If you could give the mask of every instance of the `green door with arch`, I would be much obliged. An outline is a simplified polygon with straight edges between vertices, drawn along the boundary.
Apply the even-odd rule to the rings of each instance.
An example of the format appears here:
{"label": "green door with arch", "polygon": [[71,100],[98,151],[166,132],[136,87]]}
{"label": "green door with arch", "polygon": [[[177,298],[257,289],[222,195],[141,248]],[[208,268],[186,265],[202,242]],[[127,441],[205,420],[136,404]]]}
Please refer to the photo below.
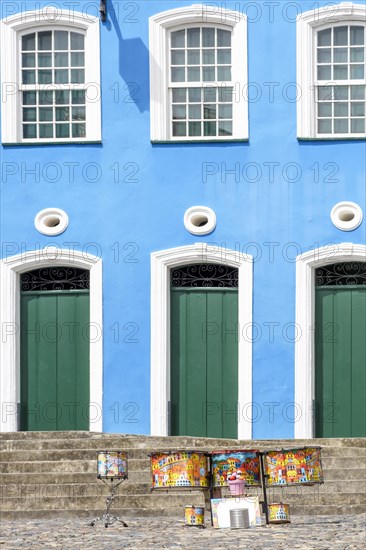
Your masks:
{"label": "green door with arch", "polygon": [[215,264],[196,264],[175,269],[171,272],[171,373],[170,434],[196,436],[226,438],[237,438],[238,408],[238,275],[237,269]]}
{"label": "green door with arch", "polygon": [[21,322],[20,377],[21,406],[20,411],[20,429],[26,431],[89,430],[89,305],[89,272],[81,269],[56,267],[37,270],[21,275],[21,292],[20,315]]}
{"label": "green door with arch", "polygon": [[315,307],[316,322],[315,328],[315,437],[366,437],[366,267],[366,263],[351,262],[334,264],[317,269],[316,274]]}

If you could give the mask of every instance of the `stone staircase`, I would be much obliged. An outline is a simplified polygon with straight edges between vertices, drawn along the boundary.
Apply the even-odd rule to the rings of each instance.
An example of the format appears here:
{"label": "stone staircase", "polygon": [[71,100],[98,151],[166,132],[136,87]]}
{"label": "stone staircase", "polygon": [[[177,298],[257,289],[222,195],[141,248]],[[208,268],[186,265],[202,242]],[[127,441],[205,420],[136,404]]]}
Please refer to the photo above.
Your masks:
{"label": "stone staircase", "polygon": [[[157,437],[115,434],[100,434],[85,432],[17,432],[0,434],[0,519],[51,517],[85,517],[92,518],[105,513],[105,497],[109,494],[108,489],[96,476],[96,451],[118,449],[128,452],[129,479],[120,485],[118,495],[113,503],[112,512],[124,518],[131,516],[182,516],[184,506],[190,504],[209,504],[207,491],[187,490],[151,490],[149,453],[161,450],[187,450],[254,449],[264,450],[310,446],[321,446],[325,484],[309,486],[272,487],[267,490],[269,502],[285,502],[290,504],[291,515],[356,514],[364,512],[366,508],[366,439],[358,438],[339,439],[242,441],[191,437]],[[252,488],[249,493],[263,498],[260,488]]]}

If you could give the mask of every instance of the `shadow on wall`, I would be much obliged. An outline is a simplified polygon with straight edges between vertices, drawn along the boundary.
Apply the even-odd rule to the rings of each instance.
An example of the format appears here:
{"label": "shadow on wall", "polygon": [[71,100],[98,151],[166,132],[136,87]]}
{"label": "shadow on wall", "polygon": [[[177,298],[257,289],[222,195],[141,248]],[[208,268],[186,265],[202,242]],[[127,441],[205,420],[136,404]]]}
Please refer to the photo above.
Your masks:
{"label": "shadow on wall", "polygon": [[[126,98],[123,100],[127,103],[134,103],[141,113],[149,110],[149,52],[147,48],[140,38],[123,39],[119,23],[120,21],[124,21],[132,23],[138,23],[139,12],[134,13],[123,11],[123,3],[118,0],[109,0],[107,3],[107,22],[103,24],[111,31],[111,22],[112,22],[119,40],[119,73],[125,84]],[[137,66],[139,71],[139,80],[137,84],[136,80],[136,70]]]}

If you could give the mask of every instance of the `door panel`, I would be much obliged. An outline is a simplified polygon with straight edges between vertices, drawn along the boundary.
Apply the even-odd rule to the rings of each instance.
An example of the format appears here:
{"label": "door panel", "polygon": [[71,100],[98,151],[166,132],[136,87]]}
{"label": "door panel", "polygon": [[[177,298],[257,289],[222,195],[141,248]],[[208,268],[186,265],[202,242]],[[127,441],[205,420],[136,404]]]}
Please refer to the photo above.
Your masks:
{"label": "door panel", "polygon": [[45,292],[23,293],[21,297],[21,429],[30,431],[57,430],[89,430],[88,410],[89,406],[89,294],[81,292]]}
{"label": "door panel", "polygon": [[317,287],[316,292],[316,327],[315,350],[315,380],[316,414],[316,437],[357,437],[366,435],[366,417],[365,398],[366,384],[365,380],[366,362],[366,288],[345,286],[340,288],[328,287]]}
{"label": "door panel", "polygon": [[175,289],[171,291],[171,435],[184,435],[237,438],[238,359],[238,335],[237,331],[238,307],[237,291],[216,289],[205,290]]}

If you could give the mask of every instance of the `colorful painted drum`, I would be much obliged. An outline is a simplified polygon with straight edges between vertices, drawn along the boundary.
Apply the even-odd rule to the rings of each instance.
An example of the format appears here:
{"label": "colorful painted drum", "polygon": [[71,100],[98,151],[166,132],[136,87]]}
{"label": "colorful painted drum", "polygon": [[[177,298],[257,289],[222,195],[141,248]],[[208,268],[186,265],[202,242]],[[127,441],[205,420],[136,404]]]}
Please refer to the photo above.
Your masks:
{"label": "colorful painted drum", "polygon": [[185,526],[195,526],[204,527],[204,520],[205,508],[202,506],[198,506],[190,505],[185,507]]}
{"label": "colorful painted drum", "polygon": [[154,453],[150,455],[152,480],[152,489],[183,488],[209,488],[209,456],[206,452],[192,451],[175,451],[173,452],[164,452]]}
{"label": "colorful painted drum", "polygon": [[121,479],[127,479],[127,453],[120,451],[98,451],[97,478],[105,478],[112,479],[116,478]]}
{"label": "colorful painted drum", "polygon": [[269,516],[269,523],[278,523],[276,524],[285,523],[290,523],[290,518],[289,505],[282,503],[274,503],[268,504]]}
{"label": "colorful painted drum", "polygon": [[288,485],[292,484],[311,485],[315,483],[323,483],[323,476],[321,460],[321,449],[318,447],[306,447],[308,448],[291,449],[287,450],[285,449],[266,452],[265,457],[265,465],[267,485]]}
{"label": "colorful painted drum", "polygon": [[260,486],[260,471],[259,450],[228,450],[226,451],[218,451],[212,452],[211,459],[213,482],[214,487],[228,486],[228,481],[236,479],[244,479],[247,486]]}

